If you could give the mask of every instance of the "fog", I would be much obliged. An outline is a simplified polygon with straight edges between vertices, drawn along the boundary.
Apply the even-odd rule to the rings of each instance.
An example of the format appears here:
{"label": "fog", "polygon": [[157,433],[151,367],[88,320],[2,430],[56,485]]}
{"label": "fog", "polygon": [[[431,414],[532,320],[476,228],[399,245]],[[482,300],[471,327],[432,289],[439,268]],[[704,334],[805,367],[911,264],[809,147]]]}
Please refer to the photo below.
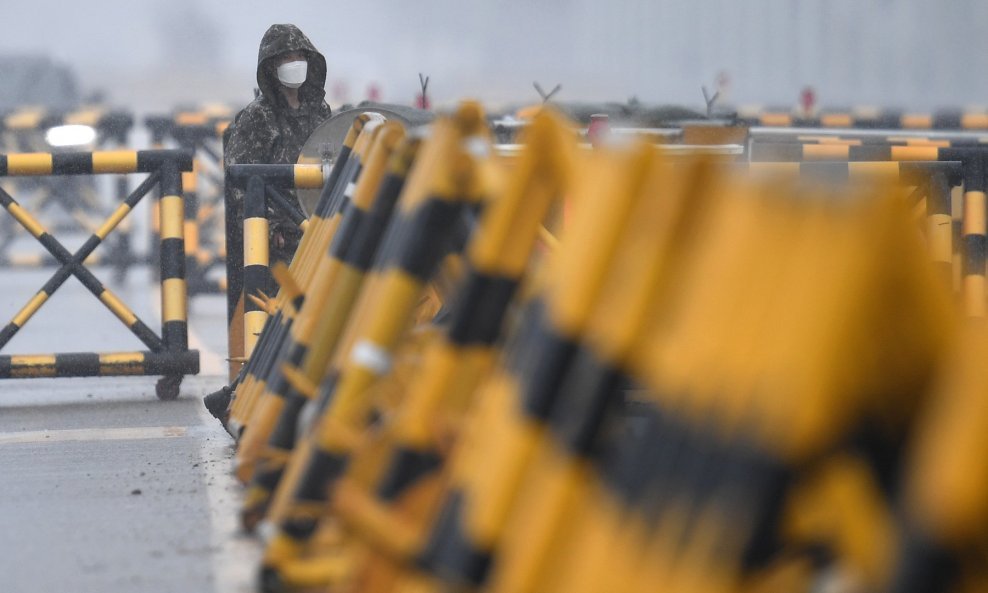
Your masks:
{"label": "fog", "polygon": [[538,100],[533,81],[547,88],[562,84],[560,99],[624,101],[634,97],[647,102],[703,106],[701,87],[720,86],[731,103],[793,105],[804,86],[813,85],[821,105],[875,105],[919,109],[980,104],[988,94],[988,82],[979,73],[985,71],[988,40],[979,30],[988,19],[988,3],[981,0],[797,0],[502,0],[495,2],[447,0],[333,2],[325,0],[270,2],[234,0],[152,0],[146,1],[92,0],[82,3],[42,0],[3,3],[5,29],[0,45],[3,54],[46,53],[76,68],[87,90],[104,92],[109,102],[139,110],[166,109],[179,104],[217,101],[245,104],[252,96],[258,42],[270,23],[289,22],[299,25],[326,56],[329,66],[328,97],[332,103],[365,99],[371,85],[378,86],[382,100],[410,104],[418,90],[418,72],[430,75],[430,96],[437,105],[470,96],[492,103]]}

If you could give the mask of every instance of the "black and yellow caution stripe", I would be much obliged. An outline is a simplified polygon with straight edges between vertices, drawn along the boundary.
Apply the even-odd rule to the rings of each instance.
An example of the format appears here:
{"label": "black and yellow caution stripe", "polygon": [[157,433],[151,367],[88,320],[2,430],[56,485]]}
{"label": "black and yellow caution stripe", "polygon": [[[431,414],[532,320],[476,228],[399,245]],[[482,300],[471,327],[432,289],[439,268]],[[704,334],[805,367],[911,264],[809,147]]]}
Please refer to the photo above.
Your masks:
{"label": "black and yellow caution stripe", "polygon": [[946,130],[981,130],[988,129],[988,114],[981,112],[967,112],[948,110],[933,112],[906,112],[888,111],[872,113],[836,112],[824,112],[817,115],[806,115],[786,110],[765,110],[765,111],[742,113],[740,119],[754,125],[779,128],[810,128],[814,127],[860,129]]}
{"label": "black and yellow caution stripe", "polygon": [[835,182],[848,181],[880,180],[884,179],[906,185],[915,185],[924,183],[934,174],[944,174],[952,185],[958,185],[962,179],[964,163],[960,160],[946,161],[892,161],[886,160],[870,161],[823,160],[801,161],[778,161],[774,162],[759,160],[745,164],[752,173],[787,174],[797,175],[806,179],[817,179]]}
{"label": "black and yellow caution stripe", "polygon": [[158,202],[160,217],[159,237],[160,241],[160,277],[162,296],[162,339],[169,350],[186,350],[188,343],[187,312],[188,291],[185,270],[185,200],[182,193],[182,179],[180,171],[187,171],[192,169],[191,153],[184,153],[190,155],[186,168],[180,169],[170,162],[166,162],[162,168],[160,185],[161,197]]}
{"label": "black and yellow caution stripe", "polygon": [[229,167],[228,172],[231,179],[234,183],[242,186],[252,177],[258,177],[263,178],[267,186],[281,188],[312,189],[319,189],[323,187],[324,181],[321,165],[311,164],[236,164]]}
{"label": "black and yellow caution stripe", "polygon": [[986,164],[988,153],[987,147],[972,147],[944,148],[933,146],[855,146],[828,144],[821,145],[807,144],[756,144],[751,147],[750,157],[753,162],[772,161],[798,162],[820,160],[871,161],[956,161],[961,163],[964,189],[961,245],[962,257],[962,290],[965,314],[969,317],[982,318],[988,315],[988,304],[985,299],[988,292],[985,275],[987,239],[985,222],[986,200]]}
{"label": "black and yellow caution stripe", "polygon": [[292,514],[276,522],[279,531],[269,542],[264,561],[266,569],[277,570],[309,539],[318,523],[318,514],[311,511],[321,507],[349,463],[353,441],[350,435],[363,424],[371,407],[365,390],[389,369],[396,345],[411,319],[422,292],[443,258],[453,246],[452,239],[467,204],[477,199],[478,187],[472,185],[463,173],[476,165],[466,151],[469,141],[479,137],[481,113],[477,104],[464,104],[454,117],[436,122],[433,135],[423,147],[414,173],[403,193],[414,192],[403,198],[394,239],[380,255],[385,266],[376,285],[374,299],[355,320],[352,343],[339,349],[333,365],[339,380],[325,382],[318,399],[326,398],[326,405],[309,437],[311,448],[305,448],[309,454],[297,460],[297,478],[282,485],[292,502]]}
{"label": "black and yellow caution stripe", "polygon": [[142,151],[121,150],[113,151],[4,154],[0,155],[0,176],[84,175],[106,173],[154,173],[166,163],[172,163],[180,170],[189,171],[192,167],[192,153],[187,151],[161,150],[148,150]]}
{"label": "black and yellow caution stripe", "polygon": [[[367,175],[363,160],[371,157],[381,122],[365,126],[367,118],[357,118],[351,127],[352,134],[357,128],[361,131],[343,172],[333,187],[325,186],[313,218],[315,227],[304,235],[293,263],[310,264],[305,268],[312,272],[311,281],[306,288],[308,298],[304,306],[296,308],[300,313],[283,344],[279,341],[271,351],[265,353],[265,360],[271,364],[261,371],[257,401],[255,409],[248,412],[255,429],[247,432],[238,449],[235,465],[238,477],[246,482],[250,480],[258,452],[267,441],[274,422],[281,422],[283,397],[294,394],[283,375],[284,362],[298,366],[309,353],[308,348],[313,329],[312,316],[327,316],[338,319],[346,316],[332,314],[336,307],[331,306],[331,289],[341,289],[334,281],[339,270],[339,261],[324,256],[337,237],[341,222],[355,208],[342,206],[348,204],[354,187],[361,187],[368,201],[373,195],[372,186],[376,187],[380,180],[376,175]],[[322,326],[315,354],[327,350],[337,337],[338,332]],[[231,412],[231,423],[241,421],[240,417],[248,414],[237,414],[237,420]],[[320,374],[326,369],[324,364],[317,369]],[[307,373],[316,371],[305,365]]]}
{"label": "black and yellow caution stripe", "polygon": [[[301,370],[308,381],[319,381],[342,330],[341,324],[356,299],[365,274],[369,270],[403,186],[412,159],[418,146],[417,141],[398,147],[404,135],[401,125],[391,122],[378,137],[350,206],[342,215],[340,224],[330,243],[328,258],[321,258],[319,274],[310,287],[311,294],[280,356],[280,364],[273,366],[264,398],[284,401],[283,407],[269,401],[264,409],[271,417],[258,419],[261,438],[270,432],[265,447],[259,454],[258,467],[251,480],[253,492],[249,499],[265,501],[279,481],[287,454],[294,445],[298,413],[311,396],[299,392],[285,376],[284,363]],[[253,455],[246,443],[238,453],[238,463],[253,463]],[[314,338],[318,342],[310,349]]]}
{"label": "black and yellow caution stripe", "polygon": [[182,353],[164,352],[81,353],[68,353],[33,355],[0,355],[0,379],[16,378],[64,377],[142,375],[196,374],[199,370],[199,351],[191,350]]}
{"label": "black and yellow caution stripe", "polygon": [[[401,550],[399,561],[412,560],[413,548],[397,542],[392,536],[399,524],[408,525],[408,519],[397,520],[392,510],[400,507],[402,498],[442,469],[445,459],[431,422],[439,415],[464,416],[481,380],[495,364],[504,321],[536,247],[543,220],[551,204],[565,193],[571,173],[573,156],[565,142],[564,124],[547,112],[538,114],[526,133],[526,142],[513,168],[507,191],[485,209],[476,231],[472,234],[466,251],[469,265],[453,299],[446,331],[436,341],[428,343],[422,368],[409,387],[389,443],[391,452],[376,482],[365,492],[350,487],[347,497],[338,497],[338,502],[361,500],[353,509],[340,509],[344,520],[355,525],[371,540],[390,550]],[[415,520],[427,523],[434,518],[422,515]]]}

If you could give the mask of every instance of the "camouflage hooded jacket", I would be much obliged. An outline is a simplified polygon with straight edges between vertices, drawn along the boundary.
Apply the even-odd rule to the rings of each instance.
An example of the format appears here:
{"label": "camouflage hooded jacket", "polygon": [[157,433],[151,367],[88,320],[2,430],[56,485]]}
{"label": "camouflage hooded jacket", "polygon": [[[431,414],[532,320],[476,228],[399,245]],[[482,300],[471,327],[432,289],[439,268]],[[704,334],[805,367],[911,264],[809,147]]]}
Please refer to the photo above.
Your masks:
{"label": "camouflage hooded jacket", "polygon": [[[235,116],[224,152],[224,164],[288,164],[297,162],[302,146],[314,130],[332,114],[325,100],[326,60],[297,26],[289,24],[274,24],[266,31],[262,38],[259,50],[256,78],[260,95]],[[275,57],[290,51],[299,51],[305,54],[308,64],[306,80],[299,89],[300,106],[298,110],[290,108],[282,93],[275,69]],[[269,218],[272,224],[272,232],[279,228],[294,228],[288,217],[269,207]],[[240,203],[242,194],[234,198]]]}

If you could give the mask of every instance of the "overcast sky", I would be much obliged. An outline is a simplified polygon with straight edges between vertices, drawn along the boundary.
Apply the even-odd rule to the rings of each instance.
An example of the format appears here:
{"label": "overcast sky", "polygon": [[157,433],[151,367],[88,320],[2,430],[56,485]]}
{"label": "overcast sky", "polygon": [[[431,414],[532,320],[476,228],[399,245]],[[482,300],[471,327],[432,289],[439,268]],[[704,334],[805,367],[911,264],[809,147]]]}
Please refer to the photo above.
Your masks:
{"label": "overcast sky", "polygon": [[471,95],[489,102],[537,99],[531,83],[537,79],[545,87],[563,84],[562,98],[624,101],[633,96],[648,102],[702,105],[700,85],[712,87],[721,71],[729,77],[731,98],[739,103],[794,104],[803,85],[814,85],[823,103],[894,105],[919,109],[988,102],[988,77],[980,75],[988,64],[988,37],[981,32],[988,19],[988,0],[587,0],[349,0],[256,1],[252,0],[88,0],[84,2],[6,0],[3,4],[4,35],[0,37],[0,52],[45,52],[74,66],[84,77],[84,86],[104,88],[110,100],[139,110],[215,100],[244,103],[251,98],[258,41],[270,23],[297,23],[328,58],[330,100],[338,99],[344,84],[350,101],[364,99],[369,85],[378,84],[384,100],[408,104],[416,94],[419,71],[429,75],[432,98],[443,104]]}

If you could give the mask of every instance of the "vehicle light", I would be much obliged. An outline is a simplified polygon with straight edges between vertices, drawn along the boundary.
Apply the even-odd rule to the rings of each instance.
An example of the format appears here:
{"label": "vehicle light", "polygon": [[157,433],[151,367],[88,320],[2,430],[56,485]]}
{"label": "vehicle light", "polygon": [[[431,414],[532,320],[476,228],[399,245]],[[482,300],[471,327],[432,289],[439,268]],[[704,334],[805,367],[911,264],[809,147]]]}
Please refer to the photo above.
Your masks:
{"label": "vehicle light", "polygon": [[96,138],[96,130],[90,126],[82,125],[63,125],[50,128],[45,135],[46,142],[53,147],[78,146],[92,143]]}

